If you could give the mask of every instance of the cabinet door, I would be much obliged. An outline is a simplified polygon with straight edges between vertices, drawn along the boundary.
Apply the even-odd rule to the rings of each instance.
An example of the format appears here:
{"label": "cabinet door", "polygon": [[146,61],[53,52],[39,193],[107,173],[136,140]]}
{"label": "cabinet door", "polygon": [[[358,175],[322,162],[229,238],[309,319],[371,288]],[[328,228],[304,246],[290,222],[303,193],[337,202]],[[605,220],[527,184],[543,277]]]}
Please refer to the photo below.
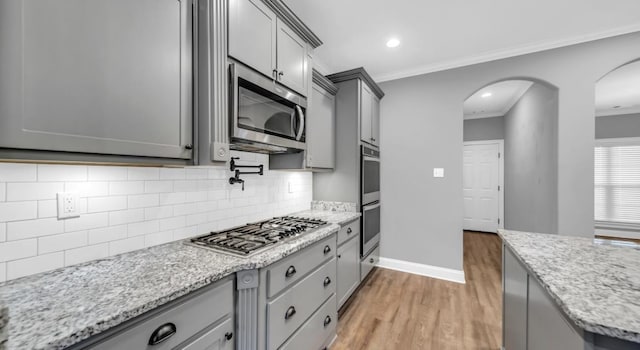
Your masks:
{"label": "cabinet door", "polygon": [[527,315],[527,304],[528,274],[508,248],[504,247],[503,252],[503,305],[504,309],[503,318],[503,345],[505,350],[526,349]]}
{"label": "cabinet door", "polygon": [[178,348],[180,350],[230,350],[234,349],[234,345],[235,339],[233,338],[234,324],[232,318],[228,318],[223,322],[201,336],[185,345]]}
{"label": "cabinet door", "polygon": [[193,117],[192,110],[192,0],[95,0],[19,1],[0,1],[0,63],[0,147],[8,148],[186,159],[191,159]]}
{"label": "cabinet door", "polygon": [[281,83],[303,95],[306,96],[308,87],[307,84],[308,77],[307,56],[307,50],[306,43],[284,23],[278,19],[277,24],[277,60],[278,78]]}
{"label": "cabinet door", "polygon": [[360,279],[359,237],[355,237],[338,248],[338,256],[337,273],[338,279],[337,283],[338,309],[346,302],[353,292],[358,286]]}
{"label": "cabinet door", "polygon": [[277,19],[275,13],[268,8],[261,0],[229,0],[228,35],[228,54],[239,61],[264,74],[270,77],[275,77],[276,61],[276,37]]}
{"label": "cabinet door", "polygon": [[380,101],[377,96],[373,95],[372,102],[372,122],[371,120],[372,130],[371,143],[375,145],[375,146],[379,146],[380,126]]}
{"label": "cabinet door", "polygon": [[360,116],[360,126],[361,140],[368,143],[372,143],[372,118],[373,94],[366,84],[360,81],[361,87]]}
{"label": "cabinet door", "polygon": [[317,168],[325,168],[330,169],[334,168],[335,162],[335,97],[317,85],[313,84],[312,94],[310,99],[306,117],[307,122],[306,126],[307,134],[307,163],[310,167]]}

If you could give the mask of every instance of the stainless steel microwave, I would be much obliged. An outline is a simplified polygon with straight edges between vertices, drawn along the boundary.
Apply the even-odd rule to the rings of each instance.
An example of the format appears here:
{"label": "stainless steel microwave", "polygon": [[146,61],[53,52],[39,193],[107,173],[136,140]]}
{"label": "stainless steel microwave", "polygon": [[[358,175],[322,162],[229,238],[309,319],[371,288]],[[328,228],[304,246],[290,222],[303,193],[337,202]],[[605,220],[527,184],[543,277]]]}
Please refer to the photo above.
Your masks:
{"label": "stainless steel microwave", "polygon": [[293,153],[302,151],[306,149],[305,136],[305,116],[307,105],[307,99],[284,87],[279,83],[262,75],[239,63],[234,62],[229,65],[230,75],[230,100],[231,112],[230,128],[232,143],[230,148],[240,150],[264,153]]}

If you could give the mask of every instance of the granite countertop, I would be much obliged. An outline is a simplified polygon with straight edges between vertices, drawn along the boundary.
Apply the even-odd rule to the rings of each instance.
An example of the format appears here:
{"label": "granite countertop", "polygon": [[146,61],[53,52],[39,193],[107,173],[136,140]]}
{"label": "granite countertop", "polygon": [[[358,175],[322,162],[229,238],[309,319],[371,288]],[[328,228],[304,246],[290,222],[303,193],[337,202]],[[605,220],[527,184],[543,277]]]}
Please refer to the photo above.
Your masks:
{"label": "granite countertop", "polygon": [[299,216],[323,217],[330,224],[250,257],[237,257],[186,244],[182,241],[161,245],[19,279],[0,284],[0,298],[8,308],[11,321],[8,328],[8,341],[5,349],[62,349],[109,329],[166,303],[242,270],[261,268],[273,263],[337,232],[339,228],[338,223],[358,217],[358,213],[307,211],[293,214]]}
{"label": "granite countertop", "polygon": [[0,350],[2,350],[6,349],[6,346],[8,326],[9,317],[8,312],[8,308],[6,308],[0,301]]}
{"label": "granite countertop", "polygon": [[500,230],[499,234],[503,238],[503,242],[513,250],[520,260],[537,279],[568,317],[579,327],[589,332],[640,343],[640,250],[627,247],[594,243],[594,239],[546,234]]}
{"label": "granite countertop", "polygon": [[315,210],[310,210],[306,211],[300,212],[294,214],[294,216],[298,216],[311,218],[323,220],[334,224],[343,225],[352,221],[360,217],[362,213],[354,212],[339,212],[335,211]]}

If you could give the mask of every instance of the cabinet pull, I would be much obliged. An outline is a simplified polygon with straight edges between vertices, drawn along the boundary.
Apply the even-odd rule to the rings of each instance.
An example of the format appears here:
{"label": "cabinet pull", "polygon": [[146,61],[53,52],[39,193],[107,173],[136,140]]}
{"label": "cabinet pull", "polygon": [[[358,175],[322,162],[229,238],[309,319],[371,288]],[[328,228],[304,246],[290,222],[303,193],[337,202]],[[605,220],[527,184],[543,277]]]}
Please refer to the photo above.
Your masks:
{"label": "cabinet pull", "polygon": [[296,310],[294,306],[290,306],[287,310],[285,314],[285,320],[287,320],[292,317],[296,314]]}
{"label": "cabinet pull", "polygon": [[338,259],[339,259],[343,256],[340,254],[337,255]]}
{"label": "cabinet pull", "polygon": [[347,230],[347,234],[351,234],[353,231],[351,230],[353,229],[349,227]]}
{"label": "cabinet pull", "polygon": [[227,341],[232,339],[233,338],[233,334],[232,332],[229,332],[225,333],[225,338]]}
{"label": "cabinet pull", "polygon": [[165,341],[175,334],[176,334],[177,330],[175,324],[171,323],[166,323],[155,330],[152,334],[149,340],[148,344],[152,346],[159,344]]}
{"label": "cabinet pull", "polygon": [[285,277],[288,278],[296,274],[297,271],[296,270],[295,266],[292,265],[286,270]]}
{"label": "cabinet pull", "polygon": [[373,264],[374,263],[374,259],[372,258],[370,258],[369,262]]}
{"label": "cabinet pull", "polygon": [[330,316],[329,315],[327,316],[326,317],[324,321],[324,327],[326,327],[330,324],[332,320]]}
{"label": "cabinet pull", "polygon": [[191,144],[187,144],[183,147],[188,150],[192,150],[193,149],[193,145]]}
{"label": "cabinet pull", "polygon": [[329,245],[327,245],[325,246],[323,251],[325,255],[329,253],[330,251],[331,253],[331,249]]}
{"label": "cabinet pull", "polygon": [[277,69],[273,69],[272,73],[272,77],[275,79],[277,79],[277,75],[278,73]]}
{"label": "cabinet pull", "polygon": [[284,73],[285,72],[281,71],[278,73],[279,79],[283,79],[282,78],[284,74]]}
{"label": "cabinet pull", "polygon": [[330,277],[326,277],[324,280],[323,285],[324,283],[324,287],[327,287],[331,282],[331,281]]}

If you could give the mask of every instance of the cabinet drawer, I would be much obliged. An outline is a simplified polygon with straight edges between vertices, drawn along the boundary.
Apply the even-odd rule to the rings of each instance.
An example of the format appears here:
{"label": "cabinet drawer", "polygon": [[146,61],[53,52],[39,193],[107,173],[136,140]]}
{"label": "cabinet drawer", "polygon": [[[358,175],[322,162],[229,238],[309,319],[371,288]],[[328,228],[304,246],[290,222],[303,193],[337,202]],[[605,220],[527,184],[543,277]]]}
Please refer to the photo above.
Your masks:
{"label": "cabinet drawer", "polygon": [[284,345],[278,349],[283,350],[294,350],[305,349],[316,350],[321,349],[324,344],[331,335],[335,335],[337,322],[336,299],[335,294],[321,306],[309,319]]}
{"label": "cabinet drawer", "polygon": [[234,341],[233,337],[234,325],[232,317],[228,317],[219,325],[208,331],[193,341],[187,342],[189,343],[177,349],[181,350],[230,350],[234,349]]}
{"label": "cabinet drawer", "polygon": [[[91,348],[92,349],[106,350],[111,349],[115,350],[128,349],[148,349],[159,350],[172,349],[200,332],[217,321],[233,314],[233,281],[227,280],[213,289],[183,301],[174,307],[168,309],[136,325],[133,325],[125,330]],[[166,340],[156,345],[149,345],[152,334],[161,327],[171,328],[171,323],[175,329],[175,334]]]}
{"label": "cabinet drawer", "polygon": [[268,284],[267,293],[269,298],[273,297],[286,287],[299,280],[327,260],[334,256],[336,252],[336,245],[335,234],[281,261],[276,263],[271,267],[267,267],[267,276]]}
{"label": "cabinet drawer", "polygon": [[331,296],[335,294],[336,266],[336,258],[332,259],[273,301],[268,304],[267,309],[267,342],[269,350],[275,349],[283,343],[302,324],[317,310],[319,306]]}
{"label": "cabinet drawer", "polygon": [[378,264],[380,255],[379,246],[378,246],[366,257],[361,261],[361,267],[360,280],[362,281],[370,273],[373,268],[374,267]]}
{"label": "cabinet drawer", "polygon": [[357,219],[344,225],[340,230],[338,234],[337,242],[338,246],[345,242],[350,238],[354,237],[360,233],[360,221],[361,220]]}

